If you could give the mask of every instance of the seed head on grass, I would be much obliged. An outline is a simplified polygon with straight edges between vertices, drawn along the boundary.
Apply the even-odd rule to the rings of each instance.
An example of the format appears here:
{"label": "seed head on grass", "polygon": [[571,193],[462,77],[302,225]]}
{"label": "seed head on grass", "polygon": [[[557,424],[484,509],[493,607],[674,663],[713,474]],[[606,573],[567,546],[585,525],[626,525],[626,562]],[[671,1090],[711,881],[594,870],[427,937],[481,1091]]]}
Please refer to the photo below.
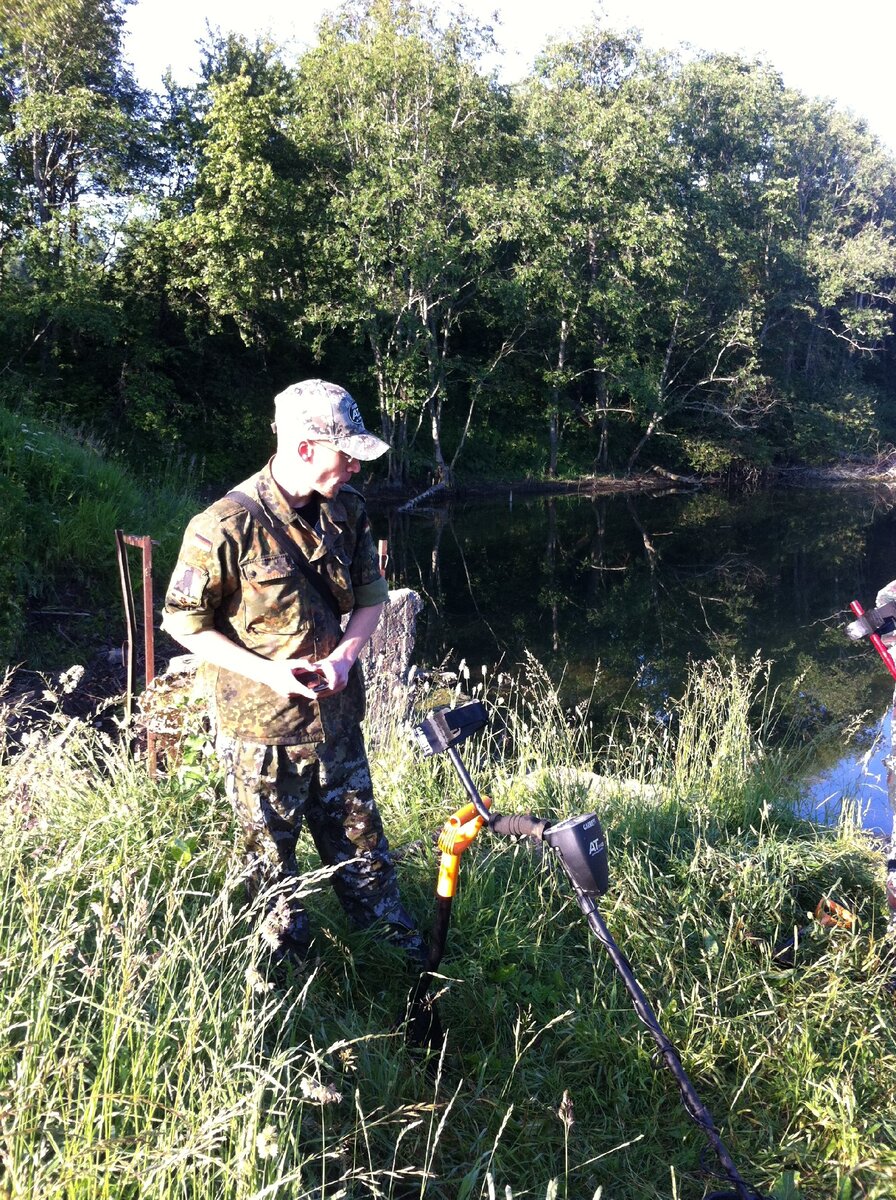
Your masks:
{"label": "seed head on grass", "polygon": [[275,950],[280,948],[283,938],[289,927],[291,918],[290,908],[285,896],[280,894],[259,927],[259,934],[261,939],[270,949]]}
{"label": "seed head on grass", "polygon": [[572,1099],[568,1090],[564,1090],[557,1114],[567,1134],[575,1123],[574,1110]]}
{"label": "seed head on grass", "polygon": [[277,1141],[277,1132],[273,1125],[268,1124],[256,1134],[255,1146],[257,1155],[261,1159],[270,1159],[276,1157],[279,1149]]}

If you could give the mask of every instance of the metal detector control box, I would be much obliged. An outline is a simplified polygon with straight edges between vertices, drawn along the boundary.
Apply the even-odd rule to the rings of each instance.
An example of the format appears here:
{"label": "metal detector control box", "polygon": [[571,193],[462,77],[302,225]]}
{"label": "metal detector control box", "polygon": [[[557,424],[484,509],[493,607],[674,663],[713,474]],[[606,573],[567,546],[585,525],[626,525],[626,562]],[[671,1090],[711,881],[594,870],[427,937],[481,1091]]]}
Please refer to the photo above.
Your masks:
{"label": "metal detector control box", "polygon": [[544,840],[558,854],[569,877],[582,892],[589,895],[604,895],[609,889],[609,876],[606,843],[598,817],[594,813],[569,818],[549,826],[544,832]]}
{"label": "metal detector control box", "polygon": [[481,702],[474,701],[455,708],[443,707],[433,710],[425,720],[413,728],[413,734],[418,745],[424,755],[430,756],[444,751],[482,729],[488,724],[487,714]]}

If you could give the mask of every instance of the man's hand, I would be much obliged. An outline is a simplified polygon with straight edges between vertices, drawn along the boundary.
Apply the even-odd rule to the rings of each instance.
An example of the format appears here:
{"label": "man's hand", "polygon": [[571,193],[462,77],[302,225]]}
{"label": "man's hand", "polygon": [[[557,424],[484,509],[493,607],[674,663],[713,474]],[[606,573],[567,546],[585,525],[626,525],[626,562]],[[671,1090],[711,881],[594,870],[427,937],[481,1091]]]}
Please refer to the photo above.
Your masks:
{"label": "man's hand", "polygon": [[349,619],[340,642],[328,656],[314,665],[324,676],[328,684],[328,690],[320,695],[334,695],[345,689],[351,670],[378,623],[384,604],[373,606],[356,608]]}
{"label": "man's hand", "polygon": [[350,671],[354,660],[349,661],[344,653],[340,654],[340,646],[329,656],[314,665],[327,682],[327,690],[319,694],[326,696],[338,694],[346,687]]}
{"label": "man's hand", "polygon": [[[350,671],[377,624],[383,605],[355,609],[348,622],[340,642],[326,658],[316,661],[301,657],[290,659],[266,659],[231,641],[217,630],[208,629],[177,639],[189,652],[220,667],[236,672],[267,686],[280,696],[289,697],[299,696],[313,700],[337,694],[346,688]],[[327,684],[326,688],[317,692],[294,677],[295,669],[305,669],[319,674]]]}
{"label": "man's hand", "polygon": [[[296,679],[294,673],[296,669],[305,669],[316,674],[320,673],[318,664],[306,658],[282,659],[266,659],[231,641],[217,630],[204,630],[177,639],[188,652],[219,667],[238,673],[256,682],[264,684],[280,696],[314,699],[326,692],[316,693],[312,688]],[[324,675],[327,684],[331,681]]]}
{"label": "man's hand", "polygon": [[318,669],[318,665],[305,658],[264,660],[264,668],[254,670],[258,679],[279,695],[286,697],[298,696],[313,699],[324,692],[315,692],[313,684],[296,677],[296,672],[307,672],[319,678],[322,674]]}

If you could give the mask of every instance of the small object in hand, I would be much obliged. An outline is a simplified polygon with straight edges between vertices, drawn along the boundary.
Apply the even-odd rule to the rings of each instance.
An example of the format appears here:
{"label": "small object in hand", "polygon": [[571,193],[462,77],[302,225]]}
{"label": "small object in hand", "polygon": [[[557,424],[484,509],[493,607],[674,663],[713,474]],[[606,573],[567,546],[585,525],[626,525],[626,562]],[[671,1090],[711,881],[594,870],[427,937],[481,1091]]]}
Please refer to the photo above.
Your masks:
{"label": "small object in hand", "polygon": [[295,679],[300,683],[308,687],[315,692],[319,692],[327,689],[327,682],[319,673],[308,668],[298,667],[291,671]]}

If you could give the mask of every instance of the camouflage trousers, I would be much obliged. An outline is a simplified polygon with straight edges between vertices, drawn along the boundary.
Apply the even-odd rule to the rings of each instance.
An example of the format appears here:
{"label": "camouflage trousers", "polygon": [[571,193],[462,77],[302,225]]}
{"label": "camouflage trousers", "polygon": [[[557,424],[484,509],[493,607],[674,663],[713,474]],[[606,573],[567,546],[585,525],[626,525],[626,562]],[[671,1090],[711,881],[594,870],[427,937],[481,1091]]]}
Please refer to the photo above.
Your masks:
{"label": "camouflage trousers", "polygon": [[425,956],[422,940],[413,920],[400,901],[396,873],[374,797],[362,732],[357,728],[329,744],[284,746],[252,744],[219,734],[215,746],[226,770],[226,788],[243,833],[247,885],[253,898],[263,888],[272,892],[261,934],[273,949],[300,957],[307,949],[310,939],[307,915],[301,901],[301,873],[296,860],[297,841],[305,823],[323,865],[340,867],[331,877],[333,889],[354,926],[363,928],[381,921],[387,938],[421,963]]}

